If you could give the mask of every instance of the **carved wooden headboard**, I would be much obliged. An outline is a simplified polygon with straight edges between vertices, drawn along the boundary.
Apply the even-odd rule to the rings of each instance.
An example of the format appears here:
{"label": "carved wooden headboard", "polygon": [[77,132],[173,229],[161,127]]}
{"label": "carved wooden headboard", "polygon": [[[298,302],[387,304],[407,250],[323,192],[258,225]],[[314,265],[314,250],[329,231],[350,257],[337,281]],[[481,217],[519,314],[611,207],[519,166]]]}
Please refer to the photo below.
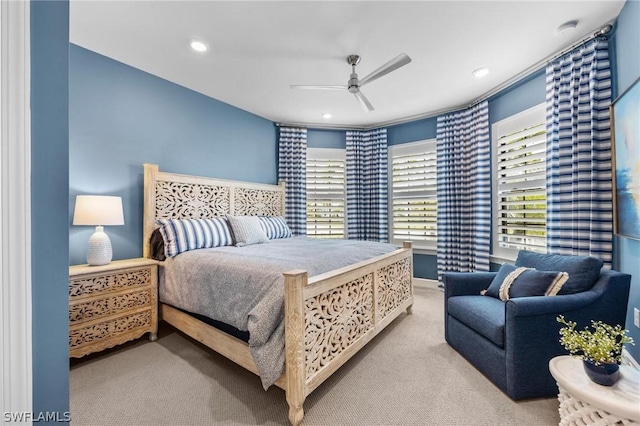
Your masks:
{"label": "carved wooden headboard", "polygon": [[285,184],[275,185],[262,184],[160,172],[157,164],[144,164],[144,208],[143,231],[143,256],[150,258],[150,238],[153,231],[157,228],[156,219],[165,218],[177,219],[186,218],[207,218],[226,215],[275,216],[284,216],[285,206]]}

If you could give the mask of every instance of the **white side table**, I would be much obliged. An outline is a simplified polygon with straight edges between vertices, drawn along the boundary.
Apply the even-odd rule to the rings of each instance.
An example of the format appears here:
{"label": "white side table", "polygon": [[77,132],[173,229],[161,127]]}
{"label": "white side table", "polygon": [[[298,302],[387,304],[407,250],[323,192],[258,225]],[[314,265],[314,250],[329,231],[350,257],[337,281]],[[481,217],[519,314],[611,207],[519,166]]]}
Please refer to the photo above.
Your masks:
{"label": "white side table", "polygon": [[629,366],[621,365],[620,370],[620,378],[618,382],[610,387],[599,385],[591,381],[584,371],[582,360],[568,356],[559,356],[550,360],[549,365],[550,372],[555,379],[559,389],[558,397],[560,404],[559,411],[561,419],[560,426],[573,425],[633,425],[640,424],[640,372]]}

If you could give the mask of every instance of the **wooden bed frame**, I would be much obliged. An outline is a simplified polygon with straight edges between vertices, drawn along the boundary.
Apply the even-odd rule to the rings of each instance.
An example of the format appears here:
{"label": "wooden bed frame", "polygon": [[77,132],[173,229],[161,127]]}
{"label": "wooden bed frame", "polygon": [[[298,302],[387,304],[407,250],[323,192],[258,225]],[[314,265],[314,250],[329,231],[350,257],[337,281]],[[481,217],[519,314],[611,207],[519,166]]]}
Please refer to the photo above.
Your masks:
{"label": "wooden bed frame", "polygon": [[[405,311],[410,315],[413,302],[413,268],[411,243],[405,243],[403,249],[309,278],[306,271],[295,270],[284,273],[285,291],[285,371],[275,384],[284,390],[289,407],[289,419],[292,425],[298,426],[304,417],[303,404],[306,397],[400,314]],[[160,172],[157,165],[144,164],[144,256],[150,258],[150,238],[158,218],[202,218],[226,215],[249,215],[284,216],[285,196],[284,185],[266,185]],[[247,343],[229,335],[171,306],[160,303],[160,318],[186,334],[248,370],[258,374]]]}

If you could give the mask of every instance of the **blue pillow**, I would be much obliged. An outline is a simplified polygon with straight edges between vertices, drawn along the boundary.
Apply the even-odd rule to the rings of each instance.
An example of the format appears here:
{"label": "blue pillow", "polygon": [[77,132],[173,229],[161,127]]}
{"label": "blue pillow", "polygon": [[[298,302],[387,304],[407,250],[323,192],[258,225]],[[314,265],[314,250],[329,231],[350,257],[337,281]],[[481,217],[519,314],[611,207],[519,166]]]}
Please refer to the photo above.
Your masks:
{"label": "blue pillow", "polygon": [[500,299],[504,301],[511,299],[520,297],[541,296],[556,296],[570,276],[566,272],[546,271],[540,271],[533,269],[521,267],[515,270],[504,283],[500,290]]}
{"label": "blue pillow", "polygon": [[500,268],[496,276],[495,276],[487,290],[485,290],[482,294],[496,298],[500,298],[500,288],[505,279],[513,272],[517,269],[514,265],[504,263]]}
{"label": "blue pillow", "polygon": [[558,294],[572,294],[590,290],[593,286],[600,276],[600,272],[603,266],[603,261],[594,257],[565,255],[543,254],[523,250],[520,251],[514,265],[540,270],[555,271],[564,271],[568,273],[569,277],[567,281]]}
{"label": "blue pillow", "polygon": [[500,298],[503,302],[514,298],[536,296],[556,296],[569,277],[566,272],[544,271],[540,271],[533,269],[505,264],[501,267],[489,288],[484,294],[493,297]]}

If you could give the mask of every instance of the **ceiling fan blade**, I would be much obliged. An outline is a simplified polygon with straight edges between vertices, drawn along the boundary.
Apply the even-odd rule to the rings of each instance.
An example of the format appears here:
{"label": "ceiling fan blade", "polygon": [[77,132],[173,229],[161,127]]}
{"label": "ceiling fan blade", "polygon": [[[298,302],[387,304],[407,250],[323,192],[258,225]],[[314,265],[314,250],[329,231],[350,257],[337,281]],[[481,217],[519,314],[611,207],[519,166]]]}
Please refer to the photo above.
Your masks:
{"label": "ceiling fan blade", "polygon": [[401,67],[410,63],[411,59],[406,53],[402,53],[375,70],[363,78],[359,82],[359,86],[363,86]]}
{"label": "ceiling fan blade", "polygon": [[291,85],[290,88],[293,89],[302,89],[323,90],[346,90],[348,86],[344,85]]}
{"label": "ceiling fan blade", "polygon": [[373,105],[369,102],[367,98],[359,91],[358,91],[354,93],[354,95],[361,105],[365,111],[366,112],[373,111],[374,109]]}

